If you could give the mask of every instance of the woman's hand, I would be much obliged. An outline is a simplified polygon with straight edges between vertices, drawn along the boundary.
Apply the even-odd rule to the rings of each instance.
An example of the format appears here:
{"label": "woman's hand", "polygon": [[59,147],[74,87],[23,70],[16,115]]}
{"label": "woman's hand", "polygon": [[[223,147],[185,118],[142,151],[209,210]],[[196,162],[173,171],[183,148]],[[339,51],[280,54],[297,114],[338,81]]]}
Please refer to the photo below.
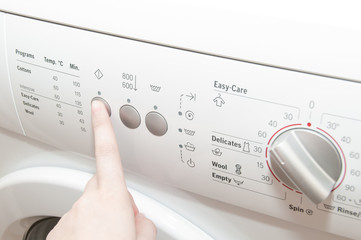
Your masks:
{"label": "woman's hand", "polygon": [[138,211],[132,197],[128,191],[126,185],[122,166],[115,135],[108,114],[104,105],[101,101],[94,100],[92,103],[92,118],[95,146],[96,168],[96,173],[88,183],[83,194],[77,202],[73,205],[72,209],[63,216],[55,227],[48,235],[47,240],[143,240],[151,240],[156,238],[156,229],[153,223]]}

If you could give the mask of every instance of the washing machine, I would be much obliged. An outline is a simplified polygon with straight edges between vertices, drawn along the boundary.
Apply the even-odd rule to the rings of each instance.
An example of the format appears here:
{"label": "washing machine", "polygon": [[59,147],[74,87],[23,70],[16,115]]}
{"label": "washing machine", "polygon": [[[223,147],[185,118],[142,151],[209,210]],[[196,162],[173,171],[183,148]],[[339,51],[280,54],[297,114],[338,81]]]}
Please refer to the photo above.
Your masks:
{"label": "washing machine", "polygon": [[341,2],[305,2],[295,5],[281,1],[162,1],[105,1],[97,2],[64,0],[60,2],[11,0],[0,2],[0,127],[0,240],[43,239],[61,217],[81,195],[85,185],[95,171],[93,136],[91,125],[90,104],[95,97],[108,105],[126,175],[127,184],[141,211],[155,223],[158,229],[158,239],[274,239],[279,238],[304,239],[361,239],[358,229],[361,225],[361,111],[357,104],[361,101],[361,51],[360,4],[356,1]]}
{"label": "washing machine", "polygon": [[[0,186],[1,217],[0,224],[1,239],[38,239],[45,239],[50,230],[55,226],[61,216],[70,209],[74,202],[80,197],[87,182],[91,178],[94,168],[89,160],[58,152],[54,149],[42,145],[22,142],[17,137],[13,138],[10,133],[2,131],[1,140],[2,144],[11,148],[5,154],[1,164],[2,168]],[[129,190],[136,202],[141,208],[143,213],[157,225],[158,233],[157,239],[212,239],[211,237],[191,222],[159,202],[129,187]],[[20,150],[21,154],[14,154]],[[82,164],[74,164],[75,161]],[[47,161],[51,159],[51,164]]]}

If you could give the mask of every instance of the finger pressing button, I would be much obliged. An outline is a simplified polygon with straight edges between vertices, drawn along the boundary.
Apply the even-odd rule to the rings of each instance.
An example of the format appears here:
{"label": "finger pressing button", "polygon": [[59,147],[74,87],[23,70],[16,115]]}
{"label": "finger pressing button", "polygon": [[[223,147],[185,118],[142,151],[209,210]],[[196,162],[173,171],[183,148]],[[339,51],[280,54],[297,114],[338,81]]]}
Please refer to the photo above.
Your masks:
{"label": "finger pressing button", "polygon": [[107,101],[100,97],[95,97],[91,100],[93,101],[95,100],[103,102],[103,103],[105,106],[109,116],[111,116],[111,110],[110,106]]}

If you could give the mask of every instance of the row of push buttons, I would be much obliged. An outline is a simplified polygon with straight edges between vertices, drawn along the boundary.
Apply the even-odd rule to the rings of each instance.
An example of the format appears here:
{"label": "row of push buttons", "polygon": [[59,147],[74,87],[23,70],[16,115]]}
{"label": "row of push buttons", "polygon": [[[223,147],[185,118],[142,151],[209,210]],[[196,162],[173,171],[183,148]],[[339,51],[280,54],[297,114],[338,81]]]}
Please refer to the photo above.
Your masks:
{"label": "row of push buttons", "polygon": [[[165,135],[168,130],[168,125],[166,120],[159,112],[153,111],[147,114],[145,118],[145,123],[147,128],[150,132],[156,136],[161,136]],[[141,122],[141,118],[139,112],[132,106],[127,104],[122,106],[119,110],[119,116],[123,124],[127,127],[131,129],[135,129],[139,127]],[[93,100],[98,100],[103,102],[108,112],[109,116],[111,115],[111,109],[108,103],[104,99],[96,96]]]}

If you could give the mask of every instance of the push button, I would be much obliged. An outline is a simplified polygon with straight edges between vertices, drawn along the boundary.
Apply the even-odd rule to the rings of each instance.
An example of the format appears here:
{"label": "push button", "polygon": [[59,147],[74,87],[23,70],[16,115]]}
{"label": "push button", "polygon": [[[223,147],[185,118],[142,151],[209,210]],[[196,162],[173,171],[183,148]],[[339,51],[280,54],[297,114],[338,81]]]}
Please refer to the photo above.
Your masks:
{"label": "push button", "polygon": [[125,105],[121,107],[119,111],[119,115],[122,122],[125,126],[131,129],[134,129],[140,126],[141,120],[140,116],[138,112],[133,106],[129,105]]}
{"label": "push button", "polygon": [[156,136],[162,136],[167,133],[168,127],[166,119],[159,113],[154,111],[148,113],[145,118],[145,123],[147,128],[150,132]]}
{"label": "push button", "polygon": [[105,106],[109,116],[111,116],[111,110],[110,106],[107,101],[100,97],[94,97],[92,100],[92,101],[97,100],[103,102],[103,103]]}

